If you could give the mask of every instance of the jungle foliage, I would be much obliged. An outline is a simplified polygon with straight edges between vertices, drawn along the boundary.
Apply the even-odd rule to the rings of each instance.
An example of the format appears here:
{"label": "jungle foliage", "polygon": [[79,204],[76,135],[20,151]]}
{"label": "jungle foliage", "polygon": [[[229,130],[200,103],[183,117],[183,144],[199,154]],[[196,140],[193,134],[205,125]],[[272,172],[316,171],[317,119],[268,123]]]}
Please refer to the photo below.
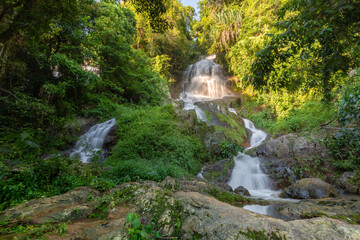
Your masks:
{"label": "jungle foliage", "polygon": [[[193,40],[190,34],[190,30],[195,16],[195,12],[193,8],[188,6],[184,7],[178,0],[163,0],[163,6],[166,11],[161,16],[168,26],[167,28],[160,32],[153,28],[151,22],[143,11],[141,12],[136,11],[137,29],[133,45],[134,49],[141,49],[146,52],[148,56],[157,62],[160,60],[157,56],[164,56],[160,59],[166,64],[167,62],[171,67],[168,73],[174,73],[185,68],[190,62],[195,60],[200,55],[195,49]],[[126,5],[131,9],[136,9],[136,6],[130,4]],[[167,74],[167,79],[170,79],[169,74]]]}
{"label": "jungle foliage", "polygon": [[[194,12],[192,8],[184,7],[176,0],[158,1],[129,0],[124,2],[115,0],[79,0],[57,1],[33,0],[26,1],[14,0],[3,0],[0,5],[0,146],[0,210],[29,199],[60,194],[79,186],[90,185],[102,190],[108,189],[118,183],[136,179],[147,179],[160,180],[167,176],[186,176],[195,174],[204,158],[202,147],[197,140],[177,128],[174,112],[165,107],[158,107],[165,99],[170,73],[185,66],[193,54],[191,37],[189,31]],[[70,148],[78,137],[80,128],[76,123],[79,118],[90,118],[101,121],[114,117],[122,117],[127,120],[143,116],[150,119],[145,124],[134,120],[133,127],[144,127],[133,132],[123,120],[119,120],[119,124],[123,131],[128,131],[126,137],[117,147],[125,150],[126,155],[117,154],[118,161],[135,160],[143,161],[144,166],[137,165],[131,169],[119,168],[114,156],[110,166],[117,170],[108,171],[109,165],[100,164],[101,157],[95,155],[93,164],[86,166],[75,159],[69,159],[58,153]],[[154,132],[150,128],[156,126],[157,119],[153,118],[151,114],[158,117],[163,124],[156,128],[157,139],[152,139]],[[139,153],[140,149],[146,150],[149,156],[130,156],[130,152]],[[134,139],[142,137],[150,138],[148,145]],[[154,150],[150,145],[151,139],[160,145]],[[148,171],[154,164],[155,172]],[[180,160],[187,162],[184,166],[180,164]],[[177,144],[185,146],[176,149]],[[124,155],[133,159],[123,159]],[[153,155],[159,156],[154,161]]]}
{"label": "jungle foliage", "polygon": [[232,77],[235,88],[247,95],[248,101],[243,101],[242,111],[259,126],[276,135],[296,132],[304,134],[310,131],[315,132],[323,127],[335,130],[339,129],[336,134],[327,137],[327,144],[334,160],[334,164],[340,171],[357,170],[359,155],[359,109],[358,75],[360,48],[360,2],[349,0],[332,1],[324,0],[313,1],[305,0],[248,0],[238,1],[204,0],[199,2],[200,12],[200,20],[194,24],[194,35],[198,38],[200,46],[206,49],[209,54],[217,54],[217,59]]}

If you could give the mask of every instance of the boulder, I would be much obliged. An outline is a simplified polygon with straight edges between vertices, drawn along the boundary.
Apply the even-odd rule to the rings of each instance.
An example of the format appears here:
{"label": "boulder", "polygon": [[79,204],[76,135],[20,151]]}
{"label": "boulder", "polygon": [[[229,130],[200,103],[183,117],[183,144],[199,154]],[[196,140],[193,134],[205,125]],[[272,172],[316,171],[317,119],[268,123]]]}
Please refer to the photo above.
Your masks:
{"label": "boulder", "polygon": [[346,172],[342,174],[338,181],[337,185],[341,188],[345,190],[346,192],[351,193],[360,194],[360,182],[357,182],[356,184],[356,174],[353,172]]}
{"label": "boulder", "polygon": [[333,197],[338,196],[338,194],[335,188],[331,185],[317,178],[306,178],[300,180],[283,190],[280,196],[284,198],[308,199],[316,199],[328,197]]}
{"label": "boulder", "polygon": [[343,220],[351,222],[355,222],[360,223],[360,196],[341,195],[337,198],[315,199],[310,199],[302,201],[296,202],[288,202],[282,203],[279,209],[281,214],[291,218],[310,218],[322,216],[325,216],[343,219]]}
{"label": "boulder", "polygon": [[[274,184],[277,188],[283,189],[291,185],[291,183],[295,182],[301,178],[295,173],[294,168],[298,165],[296,160],[291,158],[280,159],[272,158],[261,158],[261,167],[264,172],[265,173],[270,176]],[[307,176],[305,175],[305,177],[309,177]]]}
{"label": "boulder", "polygon": [[[330,161],[328,161],[328,151],[325,144],[318,142],[302,136],[298,136],[295,134],[286,134],[288,135],[281,136],[275,139],[270,139],[256,148],[256,155],[260,157],[262,162],[262,170],[273,179],[278,188],[284,188],[290,185],[297,180],[304,178],[324,176],[324,179],[331,179],[332,166]],[[312,169],[320,170],[320,172],[313,172]]]}
{"label": "boulder", "polygon": [[224,183],[219,182],[215,183],[212,183],[213,186],[219,189],[224,190],[230,192],[232,192],[232,189],[228,184]]}
{"label": "boulder", "polygon": [[237,187],[235,190],[234,188],[234,192],[243,196],[251,196],[249,192],[245,187],[241,186]]}
{"label": "boulder", "polygon": [[277,139],[272,139],[264,143],[258,147],[256,152],[258,156],[261,156],[271,158],[288,158],[293,157],[312,156],[316,156],[327,157],[328,155],[326,147],[324,144],[317,142],[308,140],[304,137],[299,137],[294,134],[290,134],[275,138]]}
{"label": "boulder", "polygon": [[[139,217],[140,224],[147,225],[153,220],[156,224],[156,229],[163,239],[207,239],[211,240],[234,239],[245,240],[253,236],[257,236],[263,239],[314,239],[346,239],[351,240],[360,238],[360,226],[325,217],[288,221],[254,213],[239,207],[218,200],[203,191],[214,186],[204,182],[168,178],[162,183],[147,181],[140,183],[125,183],[103,193],[87,187],[79,188],[63,195],[35,200],[4,211],[0,216],[0,220],[9,225],[3,225],[5,237],[11,239],[15,237],[20,238],[32,237],[31,231],[23,233],[16,232],[6,235],[6,231],[16,224],[29,224],[30,228],[41,228],[41,224],[47,222],[55,226],[60,222],[66,224],[65,235],[61,239],[87,239],[91,240],[120,239],[128,239],[129,224],[126,224],[127,213],[136,213]],[[59,232],[55,228],[54,232],[48,232],[43,236],[37,236],[49,239],[60,239]],[[234,196],[226,190],[218,196],[222,198]],[[102,212],[106,214],[101,217],[95,217]],[[357,205],[348,206],[353,208]]]}

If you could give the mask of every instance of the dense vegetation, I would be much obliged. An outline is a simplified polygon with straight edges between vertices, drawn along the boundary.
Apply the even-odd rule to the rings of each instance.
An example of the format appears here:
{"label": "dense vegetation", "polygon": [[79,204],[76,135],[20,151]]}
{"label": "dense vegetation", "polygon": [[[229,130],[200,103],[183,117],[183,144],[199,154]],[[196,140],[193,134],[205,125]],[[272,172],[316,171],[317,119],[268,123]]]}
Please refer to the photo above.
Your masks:
{"label": "dense vegetation", "polygon": [[[232,77],[234,88],[245,94],[243,104],[247,116],[259,126],[276,135],[294,132],[305,135],[329,128],[335,131],[324,134],[335,166],[339,172],[357,171],[359,177],[360,157],[360,75],[359,71],[360,27],[360,2],[351,0],[332,1],[284,0],[203,0],[199,2],[200,19],[196,21],[194,8],[183,6],[178,0],[147,1],[85,0],[52,1],[38,0],[4,0],[0,6],[0,153],[0,210],[25,200],[62,193],[79,186],[90,185],[104,190],[124,181],[137,180],[161,180],[168,176],[178,177],[195,175],[208,157],[200,142],[177,117],[173,106],[165,104],[167,90],[172,80],[171,74],[183,69],[202,53],[217,54],[217,59]],[[78,136],[80,118],[106,120],[112,117],[117,117],[118,140],[110,157],[104,163],[96,156],[91,166],[56,154],[68,149]]]}
{"label": "dense vegetation", "polygon": [[344,0],[340,1],[274,0],[264,1],[204,0],[199,2],[200,10],[200,21],[194,23],[194,29],[200,45],[210,54],[217,53],[219,61],[232,77],[234,87],[243,93],[243,112],[259,126],[276,135],[294,132],[305,135],[314,134],[326,141],[333,159],[333,165],[340,171],[358,171],[360,155],[359,126],[359,74],[360,34],[360,5],[359,1]]}
{"label": "dense vegetation", "polygon": [[[174,112],[170,106],[156,107],[164,102],[170,78],[170,73],[182,68],[192,59],[191,37],[188,29],[194,15],[194,9],[183,6],[176,0],[147,2],[147,1],[127,1],[123,4],[116,1],[72,0],[65,2],[36,0],[26,1],[5,0],[0,7],[0,70],[1,151],[0,164],[0,209],[24,200],[63,193],[79,186],[90,185],[104,190],[122,181],[146,179],[160,180],[169,175],[176,177],[193,175],[198,171],[205,156],[198,140],[187,133],[179,130]],[[71,160],[56,154],[60,151],[69,149],[81,130],[78,118],[92,118],[100,120],[106,120],[111,117],[117,117],[119,132],[122,140],[118,143],[108,164],[98,164],[96,156],[92,166],[85,166],[76,160]],[[113,167],[111,172],[103,170],[108,165]],[[158,149],[152,149],[152,143],[158,144]],[[149,142],[138,139],[147,138]],[[147,119],[144,123],[139,119]],[[124,164],[117,163],[124,160]]]}

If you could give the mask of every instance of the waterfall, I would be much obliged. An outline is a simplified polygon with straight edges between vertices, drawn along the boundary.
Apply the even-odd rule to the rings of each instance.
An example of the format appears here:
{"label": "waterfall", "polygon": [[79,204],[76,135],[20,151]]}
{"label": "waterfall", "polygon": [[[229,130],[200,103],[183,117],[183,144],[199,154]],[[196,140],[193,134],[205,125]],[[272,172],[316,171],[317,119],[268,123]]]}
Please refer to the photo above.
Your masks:
{"label": "waterfall", "polygon": [[226,88],[226,78],[224,74],[220,65],[215,63],[214,60],[216,56],[212,55],[204,58],[199,61],[195,63],[190,65],[186,70],[184,74],[183,91],[180,95],[180,100],[184,101],[184,110],[190,110],[194,109],[196,113],[198,119],[207,122],[206,118],[205,113],[200,107],[196,106],[196,102],[203,101],[211,100],[221,98],[225,96],[230,95],[231,92]]}
{"label": "waterfall", "polygon": [[193,99],[199,99],[197,100],[206,99],[212,99],[221,98],[229,94],[229,92],[226,87],[225,76],[220,65],[214,62],[214,56],[210,56],[191,65],[186,69],[185,74],[185,79],[183,83],[183,93],[182,98]]}
{"label": "waterfall", "polygon": [[116,123],[116,119],[114,118],[107,121],[93,126],[83,135],[80,138],[76,143],[70,154],[70,158],[78,157],[82,162],[87,163],[93,157],[96,152],[101,150],[104,144],[105,140],[109,133],[111,129]]}
{"label": "waterfall", "polygon": [[[260,165],[260,160],[256,157],[252,157],[246,154],[246,151],[253,148],[258,146],[266,139],[267,135],[264,131],[257,129],[254,125],[254,123],[247,119],[243,118],[245,124],[245,128],[251,132],[250,146],[246,149],[244,153],[239,152],[237,156],[234,158],[235,162],[235,166],[232,173],[231,178],[228,185],[235,189],[240,186],[242,186],[249,190],[249,191],[252,196],[265,198],[267,199],[276,198],[279,193],[279,191],[272,190],[271,185],[271,181],[269,177],[261,170]],[[235,110],[229,108],[229,111],[233,112],[234,110],[236,115],[237,114]]]}

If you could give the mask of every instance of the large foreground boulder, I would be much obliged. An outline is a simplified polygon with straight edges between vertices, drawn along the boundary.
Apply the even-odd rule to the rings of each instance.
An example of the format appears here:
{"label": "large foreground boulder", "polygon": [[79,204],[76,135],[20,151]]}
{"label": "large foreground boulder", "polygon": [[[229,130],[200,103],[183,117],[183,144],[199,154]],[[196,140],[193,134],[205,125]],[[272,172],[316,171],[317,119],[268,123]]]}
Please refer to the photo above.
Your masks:
{"label": "large foreground boulder", "polygon": [[[82,240],[129,239],[129,233],[151,226],[161,235],[161,239],[196,239],[217,240],[228,239],[237,240],[254,239],[276,239],[300,240],[317,239],[346,239],[351,240],[360,239],[360,226],[349,224],[343,221],[324,217],[309,219],[286,221],[254,213],[239,207],[223,202],[246,201],[244,197],[225,191],[220,191],[212,185],[205,182],[184,180],[167,178],[163,183],[158,183],[149,181],[140,183],[126,183],[106,192],[100,192],[90,188],[78,188],[64,195],[30,201],[0,213],[0,219],[7,224],[2,226],[10,231],[16,225],[29,225],[24,233],[18,229],[6,235],[4,239],[25,238],[36,229],[41,230],[45,239],[75,239]],[[128,213],[136,213],[138,218],[131,225],[127,219]],[[5,236],[0,233],[0,239]],[[152,221],[157,225],[151,225]],[[45,230],[44,226],[48,226]]]}
{"label": "large foreground boulder", "polygon": [[333,197],[338,195],[338,194],[335,188],[331,185],[317,178],[306,178],[298,181],[293,184],[287,188],[283,190],[280,196],[285,198],[308,199],[316,199],[328,197]]}

